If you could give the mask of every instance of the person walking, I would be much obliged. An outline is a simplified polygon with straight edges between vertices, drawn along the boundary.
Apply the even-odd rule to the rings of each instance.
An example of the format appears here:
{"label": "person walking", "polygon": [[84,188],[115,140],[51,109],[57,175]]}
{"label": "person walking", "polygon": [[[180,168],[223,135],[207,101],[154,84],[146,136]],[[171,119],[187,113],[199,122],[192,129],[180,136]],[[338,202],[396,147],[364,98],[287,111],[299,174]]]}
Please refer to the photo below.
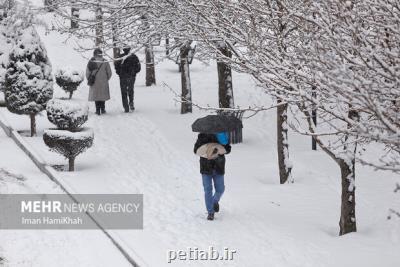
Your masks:
{"label": "person walking", "polygon": [[134,103],[134,85],[136,77],[136,74],[140,72],[141,66],[138,57],[134,53],[130,54],[130,48],[123,48],[124,55],[123,53],[120,58],[115,63],[115,69],[117,74],[119,75],[122,100],[123,107],[126,112],[133,111],[135,110]]}
{"label": "person walking", "polygon": [[106,114],[105,105],[105,101],[110,99],[109,85],[109,81],[112,75],[111,68],[108,62],[104,59],[102,50],[98,48],[94,49],[93,57],[89,61],[87,65],[86,72],[86,77],[88,81],[89,89],[89,94],[88,101],[95,101],[96,113],[97,115]]}
{"label": "person walking", "polygon": [[[225,168],[225,162],[226,160],[224,154],[229,154],[231,151],[231,146],[229,143],[229,136],[227,132],[221,132],[216,134],[210,134],[200,133],[194,147],[194,153],[201,156],[200,159],[200,172],[202,176],[202,180],[204,191],[206,208],[208,213],[207,220],[214,220],[214,213],[219,212],[220,208],[219,202],[225,190],[224,180]],[[213,183],[214,185],[215,192],[213,195]]]}

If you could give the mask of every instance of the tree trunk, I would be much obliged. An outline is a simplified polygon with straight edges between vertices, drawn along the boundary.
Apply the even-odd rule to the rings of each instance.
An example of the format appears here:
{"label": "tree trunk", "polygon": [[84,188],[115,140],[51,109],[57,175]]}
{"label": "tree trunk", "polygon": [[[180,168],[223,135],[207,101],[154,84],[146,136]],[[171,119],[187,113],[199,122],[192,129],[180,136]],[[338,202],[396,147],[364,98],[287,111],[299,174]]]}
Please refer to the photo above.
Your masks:
{"label": "tree trunk", "polygon": [[69,171],[72,172],[74,171],[75,161],[75,157],[70,157],[69,160]]}
{"label": "tree trunk", "polygon": [[101,46],[103,43],[103,21],[103,12],[101,7],[100,4],[101,1],[100,0],[98,1],[98,5],[96,8],[96,25],[95,29],[96,37],[95,43],[96,47],[101,47]]}
{"label": "tree trunk", "polygon": [[[279,172],[280,180],[280,184],[283,184],[287,182],[291,172],[292,167],[289,158],[288,135],[287,114],[287,110],[288,106],[286,103],[285,105],[281,105],[277,107],[277,138],[278,160]],[[281,100],[278,100],[278,104],[281,103]]]}
{"label": "tree trunk", "polygon": [[356,225],[355,202],[355,162],[354,158],[351,162],[351,166],[348,165],[345,160],[341,160],[339,164],[341,172],[342,191],[341,200],[341,213],[339,225],[340,227],[340,236],[348,233],[357,231]]}
{"label": "tree trunk", "polygon": [[[234,108],[233,86],[232,83],[232,71],[230,66],[226,62],[221,59],[221,56],[217,56],[218,82],[219,80],[219,108]],[[228,47],[225,45],[220,45],[218,49],[222,55],[231,58],[232,54]]]}
{"label": "tree trunk", "polygon": [[70,91],[69,94],[69,99],[72,99],[73,93],[73,91]]}
{"label": "tree trunk", "polygon": [[146,86],[151,86],[156,84],[155,71],[154,59],[154,55],[153,48],[151,44],[147,44],[145,49],[146,63]]}
{"label": "tree trunk", "polygon": [[34,114],[30,114],[30,121],[31,133],[31,137],[36,136],[36,120],[35,116],[37,115]]}
{"label": "tree trunk", "polygon": [[[313,109],[312,112],[312,119],[314,123],[314,125],[317,125],[317,113],[316,109]],[[314,137],[312,137],[312,150],[315,150],[313,151],[317,150],[317,143]]]}
{"label": "tree trunk", "polygon": [[[356,225],[355,202],[355,162],[357,146],[357,138],[353,136],[347,135],[345,138],[345,142],[344,150],[346,158],[339,161],[339,164],[341,172],[342,192],[341,201],[341,215],[339,224],[340,228],[340,236],[348,233],[357,231]],[[350,104],[348,115],[349,118],[355,121],[359,121],[359,115],[357,111],[353,109]],[[347,127],[350,128],[351,124]]]}
{"label": "tree trunk", "polygon": [[167,36],[165,43],[166,41],[166,55],[168,56],[170,52],[169,42],[169,38]]}
{"label": "tree trunk", "polygon": [[[312,120],[315,126],[317,126],[317,110],[315,106],[312,110]],[[317,150],[317,143],[314,137],[312,137],[312,150]],[[316,98],[316,88],[317,87],[313,86],[312,91],[312,97],[315,98]]]}
{"label": "tree trunk", "polygon": [[192,111],[192,102],[191,104],[192,99],[191,88],[190,73],[188,57],[191,42],[188,42],[180,48],[180,55],[181,77],[181,81],[182,93],[181,97],[182,102],[181,103],[181,114],[191,113]]}
{"label": "tree trunk", "polygon": [[[80,12],[78,8],[74,7],[71,7],[71,29],[75,29],[79,28],[79,12]],[[73,2],[72,4],[74,4]]]}
{"label": "tree trunk", "polygon": [[114,65],[115,63],[115,59],[119,58],[120,56],[120,48],[118,47],[119,43],[118,34],[118,28],[119,24],[117,21],[113,20],[112,23],[112,31],[113,47],[113,51]]}

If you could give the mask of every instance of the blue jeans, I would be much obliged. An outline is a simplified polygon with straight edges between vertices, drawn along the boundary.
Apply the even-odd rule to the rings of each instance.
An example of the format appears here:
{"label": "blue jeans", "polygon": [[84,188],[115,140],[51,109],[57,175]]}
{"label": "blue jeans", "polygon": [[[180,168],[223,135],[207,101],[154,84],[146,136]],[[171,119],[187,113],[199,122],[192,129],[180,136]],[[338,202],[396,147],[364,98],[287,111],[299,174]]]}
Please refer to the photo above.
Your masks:
{"label": "blue jeans", "polygon": [[[213,207],[214,203],[219,202],[220,199],[225,189],[224,182],[224,175],[219,175],[215,173],[215,170],[212,175],[202,174],[202,178],[205,196],[205,202],[208,213],[214,213],[214,211]],[[211,182],[214,182],[215,192],[213,195],[213,183]]]}

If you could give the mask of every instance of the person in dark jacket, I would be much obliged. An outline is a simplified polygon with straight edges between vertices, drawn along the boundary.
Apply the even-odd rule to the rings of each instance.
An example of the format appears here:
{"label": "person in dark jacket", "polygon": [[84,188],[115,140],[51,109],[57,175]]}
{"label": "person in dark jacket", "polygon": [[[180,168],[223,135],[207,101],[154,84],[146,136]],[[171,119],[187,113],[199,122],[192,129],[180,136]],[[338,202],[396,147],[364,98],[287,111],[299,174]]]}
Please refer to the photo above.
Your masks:
{"label": "person in dark jacket", "polygon": [[[140,72],[141,66],[138,57],[134,54],[130,54],[130,48],[123,48],[124,53],[115,63],[115,69],[120,78],[120,86],[121,90],[122,102],[125,112],[129,112],[129,110],[134,111],[134,85],[136,77],[136,74]],[[127,101],[129,97],[129,102]]]}
{"label": "person in dark jacket", "polygon": [[[214,159],[208,159],[200,156],[200,172],[202,175],[202,180],[204,189],[205,197],[205,201],[208,214],[207,219],[212,221],[214,218],[214,213],[219,211],[219,201],[225,189],[224,183],[225,165],[225,155],[219,155]],[[194,146],[194,153],[196,154],[198,149],[205,144],[210,143],[218,143],[222,145],[225,149],[228,155],[231,151],[231,147],[229,143],[229,138],[227,133],[210,134],[200,133],[196,142]],[[215,192],[213,195],[213,184],[214,183]]]}

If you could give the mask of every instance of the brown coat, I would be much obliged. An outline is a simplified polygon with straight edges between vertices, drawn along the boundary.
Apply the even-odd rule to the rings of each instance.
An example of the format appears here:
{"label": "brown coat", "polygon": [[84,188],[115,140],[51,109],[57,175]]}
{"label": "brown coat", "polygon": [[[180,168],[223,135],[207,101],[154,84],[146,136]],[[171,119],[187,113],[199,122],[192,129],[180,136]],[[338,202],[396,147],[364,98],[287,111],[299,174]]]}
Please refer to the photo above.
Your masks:
{"label": "brown coat", "polygon": [[[89,95],[88,100],[91,101],[105,101],[110,99],[109,84],[108,82],[112,75],[111,69],[109,63],[103,60],[105,59],[101,58],[95,58],[97,66],[96,70],[93,70],[94,73],[98,68],[98,71],[96,75],[95,83],[89,88]],[[89,75],[91,71],[89,69],[89,63],[86,69],[86,78],[88,79]]]}

